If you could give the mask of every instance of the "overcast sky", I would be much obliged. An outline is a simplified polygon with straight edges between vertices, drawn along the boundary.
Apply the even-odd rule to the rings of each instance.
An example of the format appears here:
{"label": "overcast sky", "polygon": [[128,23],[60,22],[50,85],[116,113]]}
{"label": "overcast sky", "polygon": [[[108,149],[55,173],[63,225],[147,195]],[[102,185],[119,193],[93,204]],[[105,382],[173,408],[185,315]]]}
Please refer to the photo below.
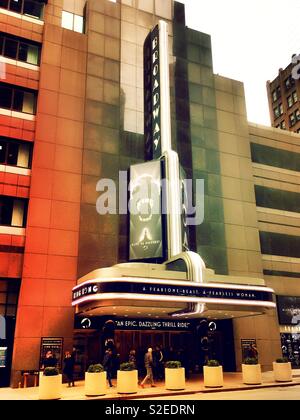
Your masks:
{"label": "overcast sky", "polygon": [[292,53],[300,54],[300,27],[299,23],[300,9],[300,0],[179,0],[186,4],[187,25],[192,28],[210,34],[212,38],[214,72],[244,82],[245,86],[248,117],[249,121],[270,126],[270,121],[266,89],[266,80],[272,80],[277,76],[279,67],[285,68],[291,61]]}

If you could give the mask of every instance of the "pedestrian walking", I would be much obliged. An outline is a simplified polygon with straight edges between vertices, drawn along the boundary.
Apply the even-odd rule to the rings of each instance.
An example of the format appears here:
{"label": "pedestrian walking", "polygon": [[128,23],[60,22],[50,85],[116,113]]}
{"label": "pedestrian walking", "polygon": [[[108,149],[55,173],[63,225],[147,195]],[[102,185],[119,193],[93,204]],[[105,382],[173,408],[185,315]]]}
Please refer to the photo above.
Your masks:
{"label": "pedestrian walking", "polygon": [[103,367],[107,374],[107,379],[110,387],[113,387],[112,383],[113,365],[113,354],[111,349],[107,349],[109,350],[106,350],[105,355],[103,361]]}
{"label": "pedestrian walking", "polygon": [[75,387],[74,378],[74,370],[75,360],[73,355],[68,351],[65,354],[64,363],[64,367],[63,372],[66,376],[68,380],[68,386],[71,387],[71,386]]}
{"label": "pedestrian walking", "polygon": [[141,387],[144,388],[145,383],[148,381],[150,381],[151,385],[151,387],[155,387],[153,376],[153,349],[151,348],[149,348],[147,353],[145,355],[144,362],[147,373],[145,378],[144,379],[141,384]]}

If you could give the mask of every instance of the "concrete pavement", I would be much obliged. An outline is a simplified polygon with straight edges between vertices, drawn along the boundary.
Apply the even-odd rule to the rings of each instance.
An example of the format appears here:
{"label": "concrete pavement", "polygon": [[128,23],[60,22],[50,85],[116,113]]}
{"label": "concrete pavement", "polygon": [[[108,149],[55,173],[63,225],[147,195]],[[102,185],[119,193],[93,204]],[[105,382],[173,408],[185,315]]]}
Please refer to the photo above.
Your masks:
{"label": "concrete pavement", "polygon": [[[294,371],[293,378],[293,383],[281,384],[274,382],[273,373],[269,372],[263,374],[263,385],[247,386],[242,383],[242,377],[241,373],[224,373],[224,387],[217,390],[204,388],[202,376],[195,376],[187,382],[185,391],[176,391],[174,392],[166,390],[163,383],[157,383],[157,388],[147,388],[143,389],[139,388],[138,394],[126,396],[118,394],[116,387],[107,390],[107,395],[103,397],[98,397],[95,399],[104,400],[144,399],[156,399],[160,398],[175,399],[189,399],[187,398],[195,399],[201,398],[210,394],[210,396],[216,395],[216,399],[227,399],[226,395],[230,396],[231,391],[243,392],[251,390],[255,392],[265,388],[269,389],[271,393],[278,388],[285,389],[287,386],[290,390],[300,384],[300,371]],[[21,388],[17,389],[3,388],[0,391],[0,400],[38,400],[38,388]],[[67,385],[63,385],[63,400],[88,400],[96,398],[89,398],[84,395],[84,382],[78,382],[75,388],[68,388]],[[112,382],[116,385],[115,381]]]}
{"label": "concrete pavement", "polygon": [[[201,393],[190,395],[185,396],[184,399],[186,401],[211,400],[215,400],[219,401],[224,400],[238,400],[245,401],[249,400],[254,401],[279,401],[300,401],[300,386],[286,387],[282,387],[264,388],[253,390],[244,390],[227,392],[209,393]],[[170,397],[159,397],[154,400],[162,401],[165,400],[170,400]],[[171,401],[182,400],[182,397],[178,396],[174,396]],[[142,399],[145,400],[153,400],[149,398],[150,399]]]}

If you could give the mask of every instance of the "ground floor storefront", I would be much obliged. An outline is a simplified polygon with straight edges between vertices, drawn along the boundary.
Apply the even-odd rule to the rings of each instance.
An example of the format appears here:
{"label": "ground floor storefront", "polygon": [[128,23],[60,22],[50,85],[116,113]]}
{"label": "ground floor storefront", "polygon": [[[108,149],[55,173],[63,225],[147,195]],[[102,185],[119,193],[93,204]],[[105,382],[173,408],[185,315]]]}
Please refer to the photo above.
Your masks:
{"label": "ground floor storefront", "polygon": [[82,378],[88,366],[95,363],[102,363],[107,342],[112,340],[115,359],[115,375],[120,363],[129,361],[129,352],[135,349],[138,372],[141,377],[145,374],[144,356],[150,346],[154,350],[154,358],[157,352],[161,351],[163,359],[159,366],[155,366],[155,376],[160,377],[165,361],[180,361],[185,368],[187,377],[202,372],[203,366],[208,359],[218,360],[222,365],[225,372],[234,372],[236,367],[232,320],[209,321],[204,319],[181,321],[132,319],[124,318],[114,320],[100,317],[92,319],[90,328],[99,327],[95,329],[87,329],[90,319],[79,317],[74,324],[83,326],[82,330],[77,329],[74,336],[74,346],[76,357],[76,374],[78,378]]}
{"label": "ground floor storefront", "polygon": [[[243,328],[243,336],[238,349],[236,337],[238,330],[234,320],[189,319],[175,320],[154,318],[150,319],[122,317],[93,317],[75,316],[73,346],[66,348],[63,337],[41,337],[40,342],[40,353],[39,360],[32,359],[30,370],[25,362],[21,368],[19,381],[14,387],[33,386],[38,383],[38,375],[44,355],[50,349],[57,359],[59,369],[63,369],[64,350],[72,350],[75,357],[75,381],[83,380],[86,371],[91,364],[102,363],[108,340],[113,340],[114,356],[114,379],[121,363],[129,361],[129,352],[135,349],[138,372],[141,379],[145,374],[144,356],[150,346],[155,352],[161,351],[163,355],[163,362],[154,369],[155,379],[160,381],[163,377],[164,363],[168,361],[180,361],[186,370],[186,378],[189,379],[201,374],[206,360],[211,359],[218,360],[222,366],[225,373],[240,371],[240,361],[247,357],[249,347],[253,342],[258,346],[260,362],[269,355],[262,347],[260,341],[250,337],[254,333]],[[14,323],[7,325],[9,334],[0,343],[0,361],[2,365],[0,369],[0,388],[10,387],[12,362],[11,358],[14,342]],[[295,370],[300,368],[299,356],[300,352],[300,334],[278,326],[278,335],[281,339],[281,351],[283,356],[288,358]],[[251,325],[252,317],[244,319]],[[273,349],[269,348],[269,354]]]}

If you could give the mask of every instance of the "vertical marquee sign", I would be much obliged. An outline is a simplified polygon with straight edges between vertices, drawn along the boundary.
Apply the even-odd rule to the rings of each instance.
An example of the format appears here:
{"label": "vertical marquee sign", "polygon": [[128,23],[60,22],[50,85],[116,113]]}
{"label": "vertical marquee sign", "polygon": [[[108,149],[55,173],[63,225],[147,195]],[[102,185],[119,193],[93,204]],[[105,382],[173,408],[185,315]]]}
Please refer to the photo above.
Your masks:
{"label": "vertical marquee sign", "polygon": [[145,140],[145,150],[146,160],[159,159],[166,150],[171,150],[171,128],[170,105],[169,65],[168,56],[168,25],[161,20],[158,25],[150,32],[144,44],[144,106],[145,122],[144,126]]}
{"label": "vertical marquee sign", "polygon": [[132,165],[130,169],[130,205],[132,206],[130,216],[130,248],[129,252],[131,261],[147,260],[156,259],[160,259],[164,257],[163,223],[161,211],[161,161],[157,160],[141,164]]}

